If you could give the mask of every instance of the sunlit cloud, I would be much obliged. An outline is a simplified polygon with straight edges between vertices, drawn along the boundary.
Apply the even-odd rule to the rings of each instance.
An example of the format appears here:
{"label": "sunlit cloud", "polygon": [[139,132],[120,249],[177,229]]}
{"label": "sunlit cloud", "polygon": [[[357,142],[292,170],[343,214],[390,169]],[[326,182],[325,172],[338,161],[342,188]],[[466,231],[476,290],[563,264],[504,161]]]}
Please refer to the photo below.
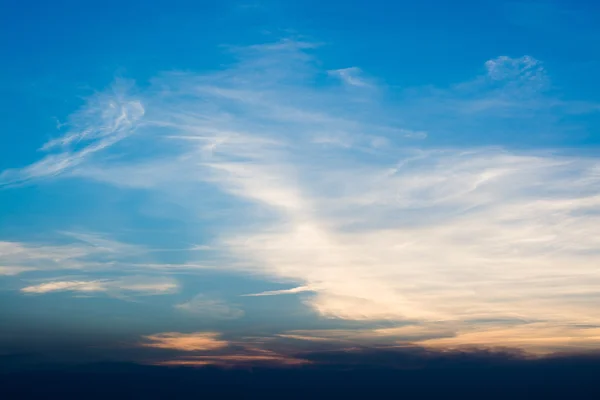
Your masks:
{"label": "sunlit cloud", "polygon": [[270,296],[286,294],[293,294],[305,292],[310,292],[314,290],[311,287],[307,286],[299,286],[301,287],[296,287],[291,289],[287,289],[270,291],[260,292],[261,293],[247,294],[243,296],[249,297]]}
{"label": "sunlit cloud", "polygon": [[487,327],[465,327],[465,330],[452,337],[429,339],[420,343],[426,346],[437,348],[486,347],[524,348],[531,352],[537,354],[551,354],[557,352],[579,352],[587,350],[597,350],[600,343],[600,327],[573,324],[569,325],[551,324],[543,322],[527,324],[510,327],[498,325]]}
{"label": "sunlit cloud", "polygon": [[[58,165],[52,157],[2,176],[7,183],[49,176],[35,172],[42,163],[52,163],[61,176],[106,184],[125,190],[144,190],[146,194],[179,205],[174,217],[211,233],[205,252],[196,252],[183,262],[147,264],[149,269],[208,269],[247,275],[297,287],[293,289],[255,293],[254,297],[299,292],[303,303],[322,318],[375,322],[411,323],[416,331],[386,335],[450,345],[467,340],[486,342],[464,327],[476,327],[486,320],[523,322],[503,326],[503,336],[516,338],[535,321],[543,324],[527,332],[540,338],[563,334],[549,328],[559,326],[582,335],[591,333],[580,325],[600,325],[597,290],[600,280],[600,234],[600,163],[597,158],[552,150],[517,150],[505,147],[436,145],[435,134],[442,129],[493,135],[505,128],[500,121],[519,119],[524,127],[544,114],[565,115],[578,108],[548,92],[548,71],[532,56],[512,58],[503,56],[482,62],[480,75],[444,88],[415,88],[406,90],[398,103],[388,104],[359,90],[349,90],[339,85],[315,88],[311,79],[332,74],[317,68],[310,43],[284,42],[236,50],[240,62],[216,74],[168,73],[154,78],[151,89],[137,91],[135,96],[119,91],[118,102],[93,103],[89,119],[86,109],[77,114],[92,133],[70,133],[50,143],[49,148],[69,146],[77,139],[93,142],[82,150],[59,152],[68,162]],[[207,226],[200,217],[207,206],[204,200],[208,191],[236,206],[226,209],[227,217]],[[199,350],[216,337],[163,336],[150,340],[157,347],[197,341]],[[227,307],[199,298],[175,307],[187,311]],[[115,158],[105,152],[132,152],[132,143],[151,145],[153,152]],[[337,72],[349,84],[357,86],[355,71]],[[106,106],[110,123],[96,118]],[[218,216],[219,207],[211,203],[209,214]],[[426,337],[433,330],[448,339]],[[528,346],[533,342],[514,340],[515,345]]]}
{"label": "sunlit cloud", "polygon": [[575,322],[568,324],[541,322],[511,321],[459,322],[443,322],[418,325],[406,325],[390,328],[358,329],[341,330],[337,329],[289,331],[278,335],[279,337],[293,340],[347,346],[356,345],[375,348],[379,346],[413,345],[436,350],[470,350],[491,348],[504,349],[523,349],[532,355],[547,355],[559,352],[576,353],[597,349],[600,344],[600,327],[592,325],[579,324]]}
{"label": "sunlit cloud", "polygon": [[133,276],[117,280],[110,280],[106,279],[98,280],[57,280],[24,287],[20,292],[31,294],[41,294],[66,291],[71,292],[94,293],[125,293],[141,295],[153,295],[170,294],[178,291],[179,286],[177,282],[170,278],[138,277]]}
{"label": "sunlit cloud", "polygon": [[432,339],[454,338],[456,333],[451,324],[443,323],[416,324],[411,324],[386,328],[341,329],[294,330],[285,332],[277,335],[279,337],[305,341],[336,343],[342,343],[368,346],[419,343]]}
{"label": "sunlit cloud", "polygon": [[230,366],[253,365],[300,365],[309,361],[294,356],[291,352],[278,352],[263,345],[258,347],[256,341],[248,340],[222,340],[220,334],[215,332],[197,332],[187,334],[183,333],[172,332],[146,336],[140,346],[169,350],[173,350],[192,354],[179,356],[152,362],[152,364],[170,366],[198,366],[211,365]]}
{"label": "sunlit cloud", "polygon": [[75,269],[75,270],[112,268],[117,261],[122,261],[132,257],[138,257],[146,253],[147,249],[140,246],[123,243],[102,235],[94,233],[70,232],[60,232],[58,236],[60,243],[19,242],[13,241],[0,241],[0,271],[8,271],[10,275],[31,271],[41,270],[45,271]]}
{"label": "sunlit cloud", "polygon": [[184,351],[208,351],[222,349],[230,344],[226,341],[219,338],[219,333],[209,332],[200,332],[187,334],[174,332],[172,333],[166,333],[144,336],[145,341],[139,344],[144,347]]}
{"label": "sunlit cloud", "polygon": [[25,293],[33,293],[40,294],[58,291],[67,291],[90,292],[106,291],[106,286],[100,281],[56,281],[25,287],[20,290]]}

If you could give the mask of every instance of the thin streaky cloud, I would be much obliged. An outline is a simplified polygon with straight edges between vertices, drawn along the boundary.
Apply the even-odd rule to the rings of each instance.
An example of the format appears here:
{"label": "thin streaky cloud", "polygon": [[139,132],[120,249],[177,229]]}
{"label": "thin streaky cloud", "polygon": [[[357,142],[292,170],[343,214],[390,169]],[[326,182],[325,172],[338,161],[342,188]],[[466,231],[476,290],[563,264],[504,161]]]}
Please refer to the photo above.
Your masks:
{"label": "thin streaky cloud", "polygon": [[35,270],[35,269],[30,267],[16,266],[0,266],[0,275],[10,276],[19,274]]}
{"label": "thin streaky cloud", "polygon": [[116,85],[111,93],[100,93],[90,98],[86,106],[72,116],[69,125],[71,129],[61,137],[49,141],[42,146],[40,150],[48,153],[44,158],[24,168],[4,170],[0,174],[0,187],[24,184],[35,179],[52,178],[80,165],[95,154],[104,150],[124,139],[133,133],[144,114],[145,110],[141,103],[134,99],[127,99],[120,91],[126,88],[121,85]]}
{"label": "thin streaky cloud", "polygon": [[106,289],[105,282],[101,281],[55,281],[26,287],[22,288],[20,292],[27,293],[43,294],[46,293],[60,291],[96,292],[105,291]]}
{"label": "thin streaky cloud", "polygon": [[288,294],[292,294],[316,291],[312,287],[306,286],[295,287],[295,288],[279,290],[270,291],[266,291],[258,293],[247,294],[241,296],[247,297],[270,296]]}
{"label": "thin streaky cloud", "polygon": [[220,338],[220,334],[215,332],[198,332],[186,334],[185,333],[169,332],[145,336],[139,346],[182,351],[209,351],[221,349],[229,346],[229,342]]}
{"label": "thin streaky cloud", "polygon": [[[136,99],[144,110],[144,123],[136,127],[136,135],[127,135],[128,149],[151,142],[158,149],[155,154],[118,158],[91,157],[60,176],[110,185],[121,190],[144,190],[147,198],[176,203],[179,211],[172,216],[209,236],[210,256],[194,253],[181,262],[147,263],[147,269],[200,271],[210,269],[313,289],[300,300],[321,318],[399,324],[409,321],[425,331],[451,332],[459,338],[489,320],[522,322],[503,325],[505,338],[518,338],[526,329],[543,339],[543,330],[531,328],[532,321],[584,333],[580,324],[600,325],[597,291],[599,282],[600,163],[595,157],[563,152],[559,149],[533,150],[503,146],[464,145],[440,146],[434,139],[438,131],[475,131],[493,136],[506,127],[498,121],[519,121],[523,129],[536,125],[546,114],[565,115],[569,108],[547,89],[549,72],[533,56],[495,58],[481,63],[482,75],[444,88],[420,87],[406,90],[398,103],[387,104],[365,92],[337,86],[313,87],[314,79],[328,74],[319,68],[307,46],[286,42],[240,50],[240,62],[219,72],[202,74],[184,73],[159,75],[149,90],[136,92]],[[220,222],[206,225],[199,216],[206,213],[206,194],[212,190],[227,207]],[[406,132],[428,132],[427,140],[407,145]],[[219,216],[220,208],[212,203],[209,214]]]}
{"label": "thin streaky cloud", "polygon": [[70,292],[120,294],[149,295],[158,295],[171,294],[177,292],[179,288],[178,283],[174,280],[169,278],[143,277],[128,277],[118,280],[103,279],[99,280],[56,280],[25,287],[21,289],[21,293],[32,294],[45,294],[53,292]]}
{"label": "thin streaky cloud", "polygon": [[154,365],[171,366],[198,366],[213,365],[235,367],[247,365],[266,365],[289,366],[296,366],[312,363],[308,360],[275,354],[273,355],[248,355],[243,354],[239,355],[202,356],[184,357],[175,359],[155,362]]}
{"label": "thin streaky cloud", "polygon": [[338,69],[329,71],[329,74],[338,78],[343,82],[348,85],[360,87],[372,87],[365,79],[361,77],[362,71],[357,67],[350,67],[348,68]]}
{"label": "thin streaky cloud", "polygon": [[[52,235],[54,240],[50,242],[32,242],[0,241],[0,269],[7,271],[11,271],[17,274],[31,271],[74,270],[95,269],[93,270],[113,269],[119,261],[130,263],[133,256],[139,263],[149,251],[143,246],[120,242],[104,234],[85,232],[63,232]],[[66,238],[69,243],[64,243]]]}
{"label": "thin streaky cloud", "polygon": [[189,301],[175,305],[175,309],[182,311],[196,317],[207,319],[227,320],[240,318],[244,316],[244,311],[236,306],[228,304],[224,301],[220,299],[207,296],[208,295],[199,294],[190,299]]}

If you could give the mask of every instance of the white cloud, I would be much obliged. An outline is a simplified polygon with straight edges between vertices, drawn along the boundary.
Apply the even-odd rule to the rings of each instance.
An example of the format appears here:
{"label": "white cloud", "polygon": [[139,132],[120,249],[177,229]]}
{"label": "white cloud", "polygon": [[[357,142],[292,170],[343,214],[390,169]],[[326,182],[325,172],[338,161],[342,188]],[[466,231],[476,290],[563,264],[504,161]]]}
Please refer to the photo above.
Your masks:
{"label": "white cloud", "polygon": [[517,58],[513,58],[506,56],[502,56],[486,61],[485,66],[489,77],[494,80],[516,80],[535,85],[540,84],[544,84],[547,78],[545,71],[540,61],[530,56],[525,56]]}
{"label": "white cloud", "polygon": [[423,131],[416,131],[404,129],[400,130],[400,131],[404,136],[405,137],[415,139],[424,139],[428,136],[427,132]]}
{"label": "white cloud", "polygon": [[93,292],[98,292],[107,291],[106,282],[100,281],[54,281],[36,285],[28,286],[21,289],[22,292],[27,293],[41,294],[59,291]]}
{"label": "white cloud", "polygon": [[34,269],[29,267],[15,266],[0,266],[0,275],[5,275],[9,276],[13,275],[17,275],[24,272],[32,271]]}
{"label": "white cloud", "polygon": [[25,183],[34,179],[53,177],[80,165],[94,154],[103,150],[122,140],[134,132],[140,120],[144,114],[144,108],[139,101],[127,98],[125,93],[126,87],[122,84],[114,86],[111,93],[101,93],[91,97],[83,108],[72,116],[70,121],[67,125],[71,128],[62,136],[45,143],[40,150],[50,153],[37,162],[21,169],[6,170],[0,173],[0,187]]}
{"label": "white cloud", "polygon": [[244,296],[249,297],[270,296],[286,294],[293,294],[306,292],[313,291],[312,287],[306,286],[299,286],[301,287],[297,287],[290,289],[278,290],[272,291],[268,291],[257,293],[244,295]]}
{"label": "white cloud", "polygon": [[157,295],[170,294],[178,291],[179,287],[178,283],[170,278],[163,278],[141,277],[132,276],[117,280],[101,279],[103,280],[57,280],[29,286],[22,288],[20,292],[31,294],[41,294],[67,291],[71,292],[121,294],[150,295]]}
{"label": "white cloud", "polygon": [[600,343],[600,326],[584,326],[568,325],[540,322],[507,327],[497,324],[492,326],[474,327],[465,327],[454,336],[428,339],[419,343],[434,348],[491,347],[525,348],[534,353],[541,354],[548,354],[556,352],[578,352],[588,350],[592,351],[597,349]]}
{"label": "white cloud", "polygon": [[[266,177],[257,172],[251,181],[272,182],[278,188],[247,187],[248,197],[282,211],[285,220],[253,233],[245,232],[232,235],[225,245],[241,257],[251,260],[264,275],[303,283],[316,289],[317,295],[307,299],[308,304],[325,316],[353,319],[399,319],[438,320],[498,318],[572,318],[576,314],[583,320],[600,322],[598,313],[592,305],[596,300],[593,287],[600,277],[595,266],[598,260],[597,219],[591,212],[599,207],[597,166],[596,160],[517,155],[493,150],[423,153],[418,160],[407,160],[391,174],[385,168],[362,171],[349,167],[344,173],[353,189],[344,193],[340,190],[346,179],[325,183],[311,182],[312,195],[287,198],[273,197],[271,193],[292,190],[282,181],[271,177],[278,169],[272,169]],[[569,301],[576,294],[577,301]]]}
{"label": "white cloud", "polygon": [[201,294],[196,296],[187,302],[175,305],[175,308],[198,317],[214,319],[236,319],[242,317],[244,314],[243,310],[231,305],[230,305],[219,299],[212,298]]}
{"label": "white cloud", "polygon": [[132,257],[140,257],[149,251],[141,246],[126,244],[96,233],[70,232],[61,232],[58,237],[63,240],[68,238],[70,243],[52,244],[45,244],[30,242],[22,242],[0,241],[0,271],[5,271],[10,275],[31,271],[41,270],[92,269],[103,269],[112,268],[117,261],[123,261]]}
{"label": "white cloud", "polygon": [[371,85],[361,77],[362,71],[357,67],[351,67],[347,68],[334,70],[329,71],[329,74],[338,78],[343,82],[348,85],[360,87],[370,87]]}
{"label": "white cloud", "polygon": [[[213,75],[169,74],[158,77],[150,91],[138,95],[145,111],[144,122],[130,141],[150,141],[159,149],[156,154],[115,160],[99,158],[71,169],[68,175],[112,184],[122,188],[143,189],[177,203],[184,212],[178,217],[200,225],[199,210],[209,187],[236,205],[222,223],[202,227],[213,232],[210,263],[203,254],[179,264],[163,264],[163,269],[201,267],[256,275],[267,279],[312,288],[313,294],[303,296],[305,303],[323,317],[370,321],[384,320],[411,320],[423,326],[440,322],[455,327],[458,320],[476,326],[480,320],[536,320],[552,326],[600,325],[597,293],[600,257],[600,162],[594,157],[485,147],[406,147],[405,136],[415,132],[435,132],[441,127],[459,132],[474,125],[484,134],[507,128],[498,122],[498,117],[538,122],[539,110],[565,111],[543,92],[547,74],[533,57],[491,59],[486,64],[487,74],[445,89],[420,89],[405,91],[408,100],[393,108],[379,105],[363,93],[336,88],[316,89],[309,85],[316,72],[305,45],[286,42],[246,49],[239,64]],[[227,306],[201,298],[177,306],[187,311],[214,309],[229,313]],[[340,138],[337,146],[325,146],[317,138]],[[413,122],[402,128],[396,115]]]}
{"label": "white cloud", "polygon": [[190,333],[169,332],[145,336],[140,344],[143,347],[180,351],[185,355],[164,359],[150,363],[158,365],[179,366],[197,366],[212,365],[231,366],[264,364],[271,365],[296,365],[309,363],[308,361],[288,354],[266,348],[264,344],[268,339],[262,337],[259,344],[248,338],[241,341],[234,341],[222,339],[220,334],[215,332],[196,332]]}

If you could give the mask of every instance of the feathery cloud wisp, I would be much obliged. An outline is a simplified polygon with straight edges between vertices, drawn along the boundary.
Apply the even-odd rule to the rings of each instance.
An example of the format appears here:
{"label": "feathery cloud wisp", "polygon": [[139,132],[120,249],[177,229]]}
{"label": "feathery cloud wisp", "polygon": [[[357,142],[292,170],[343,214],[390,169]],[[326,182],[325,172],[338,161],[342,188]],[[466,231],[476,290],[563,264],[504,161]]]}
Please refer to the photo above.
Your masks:
{"label": "feathery cloud wisp", "polygon": [[175,305],[176,309],[198,317],[210,319],[236,319],[242,317],[245,313],[240,309],[228,304],[221,300],[213,298],[200,294],[186,302]]}
{"label": "feathery cloud wisp", "polygon": [[140,344],[144,347],[148,347],[184,351],[208,351],[221,349],[226,347],[230,344],[225,340],[219,339],[220,334],[212,332],[200,332],[187,334],[181,333],[172,332],[145,336],[145,342]]}
{"label": "feathery cloud wisp", "polygon": [[[128,140],[155,144],[158,152],[125,159],[95,157],[66,170],[63,176],[110,184],[128,190],[141,189],[179,204],[180,219],[195,222],[209,188],[237,207],[228,209],[229,217],[204,228],[213,234],[211,265],[216,268],[312,288],[314,293],[303,295],[303,302],[323,317],[370,321],[412,321],[423,326],[441,321],[453,328],[458,320],[475,326],[482,320],[542,321],[549,326],[568,326],[576,330],[580,324],[600,324],[596,287],[600,282],[599,261],[600,162],[588,156],[485,146],[453,147],[436,145],[436,129],[453,129],[460,133],[474,128],[490,134],[504,128],[499,121],[519,119],[524,125],[549,111],[568,114],[568,108],[545,91],[548,74],[534,58],[496,58],[485,63],[485,74],[448,88],[418,88],[406,91],[407,101],[390,107],[357,91],[310,86],[310,78],[327,72],[316,71],[306,47],[285,42],[270,46],[256,46],[241,52],[244,58],[237,65],[214,74],[171,73],[156,77],[153,88],[136,96],[144,110],[144,122]],[[428,132],[427,139],[417,147],[407,145],[406,132]],[[180,266],[206,265],[200,254]],[[507,325],[506,335],[520,330]]]}
{"label": "feathery cloud wisp", "polygon": [[142,246],[134,245],[120,242],[99,234],[75,232],[61,232],[59,236],[64,242],[65,238],[70,239],[68,244],[46,244],[10,241],[0,241],[0,270],[2,274],[10,275],[39,270],[49,271],[54,270],[64,270],[105,269],[113,267],[114,263],[133,257],[139,257],[149,251]]}
{"label": "feathery cloud wisp", "polygon": [[258,293],[248,294],[242,296],[249,297],[270,296],[286,294],[292,294],[315,291],[314,289],[308,286],[301,286],[290,289],[287,289],[270,291],[266,291]]}
{"label": "feathery cloud wisp", "polygon": [[338,77],[341,81],[348,85],[362,87],[367,87],[372,86],[362,78],[360,76],[361,72],[360,68],[354,67],[347,68],[328,71],[330,75]]}
{"label": "feathery cloud wisp", "polygon": [[134,99],[126,99],[123,92],[127,87],[122,85],[115,85],[111,93],[101,93],[89,99],[87,105],[71,117],[71,121],[67,124],[71,129],[63,136],[45,143],[40,150],[50,153],[42,159],[22,169],[7,170],[0,173],[0,187],[26,183],[31,180],[56,176],[81,164],[95,154],[106,149],[122,140],[133,133],[144,114],[144,108],[140,102]]}
{"label": "feathery cloud wisp", "polygon": [[158,295],[174,293],[178,290],[179,286],[176,281],[169,278],[126,277],[120,280],[110,280],[106,279],[100,280],[74,280],[52,281],[24,287],[20,292],[31,294],[43,294],[53,292],[61,292],[65,291],[89,293],[125,293],[141,295]]}

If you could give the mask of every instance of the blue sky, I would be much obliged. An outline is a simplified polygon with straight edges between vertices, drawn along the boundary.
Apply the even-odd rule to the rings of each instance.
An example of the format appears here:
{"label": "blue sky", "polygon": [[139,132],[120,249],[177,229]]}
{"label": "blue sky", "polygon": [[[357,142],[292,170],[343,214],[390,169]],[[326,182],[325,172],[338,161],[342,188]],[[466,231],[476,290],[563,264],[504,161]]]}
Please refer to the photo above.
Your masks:
{"label": "blue sky", "polygon": [[[212,363],[269,359],[284,363],[300,363],[287,349],[322,343],[387,345],[410,342],[434,348],[504,345],[538,353],[595,349],[600,341],[598,222],[600,186],[600,111],[596,14],[599,6],[592,1],[429,1],[417,2],[208,1],[202,2],[7,2],[0,23],[4,63],[1,67],[0,184],[0,316],[10,328],[0,339],[0,351],[41,345],[42,351],[74,339],[87,346],[134,351],[145,348],[154,363]],[[161,358],[158,349],[175,351]]]}

